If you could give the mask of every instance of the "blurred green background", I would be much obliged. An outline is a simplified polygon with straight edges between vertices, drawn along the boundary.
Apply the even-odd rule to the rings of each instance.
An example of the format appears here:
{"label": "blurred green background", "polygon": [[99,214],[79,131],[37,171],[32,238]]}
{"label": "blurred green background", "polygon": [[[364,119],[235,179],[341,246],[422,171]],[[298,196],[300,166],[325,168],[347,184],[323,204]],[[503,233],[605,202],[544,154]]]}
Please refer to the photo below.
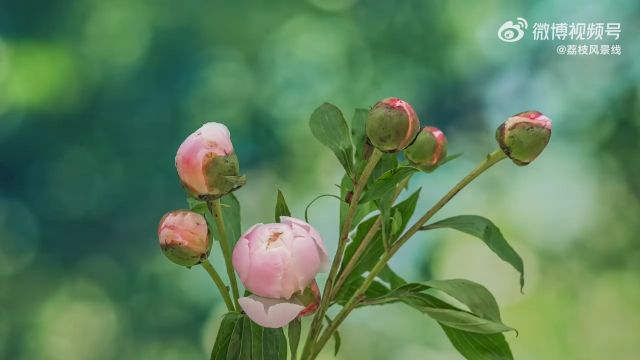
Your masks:
{"label": "blurred green background", "polygon": [[[183,139],[205,121],[219,121],[229,126],[248,184],[236,194],[242,202],[243,227],[272,220],[276,186],[283,190],[296,216],[302,217],[305,205],[319,193],[336,192],[341,170],[333,155],[312,138],[307,123],[311,111],[325,100],[337,104],[349,117],[355,107],[367,107],[382,97],[398,96],[413,104],[423,123],[441,127],[449,137],[451,153],[464,152],[464,156],[432,174],[415,176],[410,187],[424,187],[419,209],[424,210],[494,147],[493,131],[509,114],[537,108],[554,120],[554,135],[545,153],[529,167],[519,168],[504,161],[465,190],[438,215],[481,214],[493,219],[524,258],[527,278],[524,295],[518,291],[518,274],[494,256],[481,242],[462,234],[441,230],[419,235],[392,262],[399,273],[412,280],[464,277],[483,283],[497,295],[506,322],[519,329],[521,335],[506,334],[517,359],[636,359],[640,350],[640,285],[640,68],[638,42],[640,4],[636,1],[361,1],[356,0],[258,1],[125,1],[7,0],[0,2],[0,359],[200,359],[208,356],[224,308],[204,270],[177,267],[165,259],[157,246],[156,225],[163,212],[187,206],[174,169],[174,153]],[[343,347],[339,359],[461,359],[434,322],[401,304],[356,311],[342,328]],[[622,22],[622,56],[557,56],[556,42],[525,39],[516,43],[501,43],[496,34],[499,25],[520,15],[533,22]],[[328,246],[335,249],[337,202],[326,197],[311,208],[311,222],[320,229]]]}

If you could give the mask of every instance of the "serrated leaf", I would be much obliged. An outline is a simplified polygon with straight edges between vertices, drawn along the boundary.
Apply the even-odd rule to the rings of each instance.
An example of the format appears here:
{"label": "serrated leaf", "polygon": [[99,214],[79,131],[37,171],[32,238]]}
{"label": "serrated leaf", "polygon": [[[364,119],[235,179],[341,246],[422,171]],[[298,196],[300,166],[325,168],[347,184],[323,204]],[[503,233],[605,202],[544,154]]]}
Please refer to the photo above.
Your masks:
{"label": "serrated leaf", "polygon": [[353,148],[349,132],[349,128],[341,111],[335,106],[328,103],[324,103],[313,112],[310,118],[310,126],[312,134],[324,145],[331,149],[342,165],[346,172],[350,177],[354,177]]}
{"label": "serrated leaf", "polygon": [[410,166],[403,166],[388,171],[383,174],[372,183],[367,189],[367,191],[360,201],[362,203],[380,199],[395,189],[397,184],[406,178],[419,171],[418,169]]}
{"label": "serrated leaf", "polygon": [[483,217],[475,215],[461,215],[442,220],[423,227],[424,230],[428,230],[442,228],[450,228],[460,231],[478,238],[484,242],[496,255],[506,262],[513,266],[520,274],[520,286],[522,291],[524,284],[524,266],[523,261],[519,254],[511,247],[502,234],[498,227],[489,220]]}
{"label": "serrated leaf", "polygon": [[351,128],[351,132],[353,144],[355,148],[355,153],[356,163],[360,160],[364,160],[364,148],[366,141],[366,135],[365,128],[366,122],[368,115],[368,109],[356,109],[352,118]]}
{"label": "serrated leaf", "polygon": [[[230,247],[233,247],[241,235],[241,227],[240,206],[239,202],[233,193],[231,193],[224,196],[220,199],[223,221],[226,235],[230,243]],[[218,232],[216,222],[211,218],[209,222],[213,234],[216,239]]]}
{"label": "serrated leaf", "polygon": [[284,197],[283,193],[278,188],[277,193],[277,198],[275,208],[275,222],[279,222],[280,220],[280,216],[291,216],[291,213]]}
{"label": "serrated leaf", "polygon": [[301,322],[300,318],[297,318],[288,324],[288,333],[289,345],[291,353],[291,359],[297,359],[297,351],[300,339],[301,333]]}
{"label": "serrated leaf", "polygon": [[504,335],[500,333],[494,334],[481,334],[468,332],[450,327],[440,323],[440,325],[454,347],[468,360],[513,360],[513,356]]}

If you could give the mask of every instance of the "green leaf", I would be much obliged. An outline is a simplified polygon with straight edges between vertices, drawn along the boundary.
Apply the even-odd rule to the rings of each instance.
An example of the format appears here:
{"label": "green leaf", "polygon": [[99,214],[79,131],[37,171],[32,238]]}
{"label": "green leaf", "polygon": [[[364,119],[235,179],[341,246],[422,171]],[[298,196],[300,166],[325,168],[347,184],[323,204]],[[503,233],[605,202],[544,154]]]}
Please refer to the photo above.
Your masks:
{"label": "green leaf", "polygon": [[395,189],[397,184],[406,178],[419,171],[418,169],[410,166],[403,166],[388,171],[383,174],[372,183],[368,188],[366,194],[361,198],[361,203],[380,199]]}
{"label": "green leaf", "polygon": [[468,360],[513,360],[513,356],[503,334],[499,333],[495,334],[481,334],[469,332],[453,328],[440,323],[443,330],[455,348]]}
{"label": "green leaf", "polygon": [[389,284],[390,288],[396,288],[406,284],[407,283],[403,278],[398,275],[390,268],[388,264],[379,272],[378,276],[379,278]]}
{"label": "green leaf", "polygon": [[[337,355],[341,346],[341,338],[339,333],[336,329],[333,334],[334,342],[334,356],[338,356]],[[325,318],[329,325],[330,327],[332,323],[333,322],[329,316],[325,315]]]}
{"label": "green leaf", "polygon": [[291,359],[297,359],[297,351],[300,339],[301,333],[301,319],[297,318],[288,324],[288,333],[289,343],[291,354]]}
{"label": "green leaf", "polygon": [[[351,274],[345,283],[347,284],[360,278],[362,274],[372,269],[384,251],[384,247],[381,240],[381,234],[379,230],[362,255],[358,260]],[[416,206],[420,193],[420,189],[418,189],[407,198],[391,208],[391,213],[400,212],[402,215],[402,221],[397,225],[399,232],[389,238],[391,244],[398,238],[398,236],[405,228],[412,216]],[[353,255],[376,220],[375,216],[362,222],[358,227],[355,234],[346,249],[341,268],[345,267],[351,259]]]}
{"label": "green leaf", "polygon": [[[358,276],[357,278],[353,278],[352,280],[345,283],[339,291],[336,296],[335,300],[338,304],[343,305],[347,303],[352,296],[358,289],[362,285],[365,280],[365,276]],[[389,288],[378,280],[374,280],[365,292],[365,298],[378,299],[382,298],[390,292]]]}
{"label": "green leaf", "polygon": [[[233,247],[241,235],[241,227],[240,206],[239,202],[233,193],[224,196],[220,199],[221,203],[221,208],[225,230],[226,235],[229,240],[231,248]],[[216,222],[211,218],[207,217],[209,223],[213,234],[215,234],[214,237],[217,237],[218,232]]]}
{"label": "green leaf", "polygon": [[355,146],[355,154],[356,162],[364,159],[364,148],[366,141],[366,135],[365,128],[366,122],[368,115],[368,109],[356,109],[352,118],[351,128],[351,132],[354,148]]}
{"label": "green leaf", "polygon": [[234,360],[238,359],[255,360],[287,360],[287,349],[286,338],[282,329],[272,329],[264,328],[252,322],[246,315],[233,312],[226,314],[221,324],[211,355],[211,360]]}
{"label": "green leaf", "polygon": [[435,297],[422,293],[406,294],[402,296],[401,301],[430,316],[431,318],[448,326],[462,330],[478,333],[490,334],[504,332],[514,330],[500,322],[487,319],[472,313],[456,308],[444,308],[436,306],[434,301]]}
{"label": "green leaf", "polygon": [[[484,286],[466,279],[453,279],[451,280],[436,280],[417,283],[409,283],[396,288],[389,292],[386,296],[392,298],[396,298],[414,307],[427,314],[436,320],[452,327],[468,331],[482,333],[492,333],[509,331],[514,329],[502,323],[498,305],[494,297]],[[469,311],[459,309],[440,300],[434,300],[433,296],[423,293],[431,289],[439,290],[455,299],[467,307]]]}
{"label": "green leaf", "polygon": [[187,201],[189,210],[200,214],[204,216],[208,211],[207,205],[205,201],[201,201],[190,196],[188,198],[187,196]]}
{"label": "green leaf", "polygon": [[[398,167],[398,161],[396,153],[386,154],[386,153],[382,155],[380,160],[374,169],[367,183],[367,187],[371,186],[373,183],[385,173]],[[364,165],[366,165],[366,161],[363,161]]]}
{"label": "green leaf", "polygon": [[461,215],[442,220],[423,227],[424,230],[428,230],[442,228],[449,228],[457,230],[476,237],[483,241],[496,255],[514,267],[520,274],[520,286],[522,291],[524,284],[524,267],[522,258],[519,255],[509,244],[503,236],[498,227],[489,220],[483,217],[474,215]]}
{"label": "green leaf", "polygon": [[285,200],[284,196],[280,190],[278,188],[277,193],[277,197],[275,209],[275,222],[279,222],[280,220],[280,216],[291,216],[291,213]]}
{"label": "green leaf", "polygon": [[230,341],[236,325],[241,321],[243,317],[241,314],[234,312],[228,312],[224,317],[219,328],[217,336],[212,351],[210,359],[213,360],[217,360],[226,359]]}
{"label": "green leaf", "polygon": [[334,152],[336,156],[348,175],[353,178],[354,174],[353,153],[353,149],[349,132],[349,128],[341,111],[335,106],[328,103],[324,103],[313,112],[310,118],[310,125],[311,131],[315,138]]}

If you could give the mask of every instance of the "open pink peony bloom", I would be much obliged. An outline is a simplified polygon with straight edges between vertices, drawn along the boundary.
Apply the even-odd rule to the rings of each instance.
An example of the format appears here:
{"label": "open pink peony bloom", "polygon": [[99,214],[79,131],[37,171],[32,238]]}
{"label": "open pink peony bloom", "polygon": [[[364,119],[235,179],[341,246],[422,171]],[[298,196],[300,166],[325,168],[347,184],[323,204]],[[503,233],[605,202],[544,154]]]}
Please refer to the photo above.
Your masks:
{"label": "open pink peony bloom", "polygon": [[254,295],[239,299],[240,304],[249,317],[263,327],[282,327],[294,319],[313,302],[314,296],[305,296],[305,289],[313,289],[314,280],[318,272],[328,270],[329,263],[326,249],[318,232],[310,225],[302,220],[283,216],[280,223],[264,224],[256,224],[244,234],[236,244],[232,258],[234,267],[244,285]]}
{"label": "open pink peony bloom", "polygon": [[225,125],[213,122],[205,124],[194,133],[188,136],[178,149],[175,160],[177,171],[180,178],[185,187],[192,193],[196,195],[210,195],[221,196],[244,184],[244,178],[239,176],[239,166],[230,137],[229,131]]}
{"label": "open pink peony bloom", "polygon": [[210,249],[210,243],[207,224],[203,216],[194,212],[183,210],[178,210],[167,213],[161,220],[158,229],[158,235],[161,248],[167,257],[175,263],[186,266],[192,266],[197,264],[207,257]]}

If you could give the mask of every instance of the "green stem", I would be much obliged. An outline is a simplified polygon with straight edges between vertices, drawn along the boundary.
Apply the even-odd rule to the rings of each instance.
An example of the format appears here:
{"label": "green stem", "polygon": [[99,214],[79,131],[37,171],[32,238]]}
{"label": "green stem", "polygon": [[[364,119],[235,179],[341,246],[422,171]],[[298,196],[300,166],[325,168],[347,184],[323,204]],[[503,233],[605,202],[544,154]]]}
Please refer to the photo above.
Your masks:
{"label": "green stem", "polygon": [[337,251],[330,270],[323,292],[323,297],[314,317],[305,344],[303,351],[303,360],[308,354],[313,352],[314,342],[322,327],[322,322],[331,301],[333,285],[336,280],[338,270],[341,264],[352,223],[357,210],[360,198],[369,178],[382,157],[383,153],[377,149],[374,149],[362,173],[354,185],[354,191],[340,234]]}
{"label": "green stem", "polygon": [[[342,270],[340,275],[335,284],[332,298],[336,296],[339,290],[347,279],[355,267],[358,261],[380,228],[382,223],[383,216],[381,213],[367,233],[347,264]],[[402,191],[404,187],[408,184],[409,178],[406,178],[398,184],[392,199],[393,204]],[[389,249],[385,249],[386,252]]]}
{"label": "green stem", "polygon": [[310,359],[314,359],[322,348],[330,338],[347,316],[357,305],[362,300],[365,293],[368,288],[393,255],[430,219],[459,192],[481,174],[495,164],[507,157],[500,149],[498,149],[487,156],[481,163],[459,182],[435,204],[408,230],[390,247],[389,251],[384,254],[376,264],[360,287],[356,291],[342,309],[336,316],[332,324],[327,328],[318,341],[312,354]]}
{"label": "green stem", "polygon": [[208,208],[215,220],[218,232],[220,246],[224,257],[227,274],[231,285],[235,307],[238,311],[240,309],[239,302],[238,304],[239,292],[231,258],[231,251],[229,245],[229,241],[226,235],[222,212],[220,201],[220,199],[216,199],[211,201],[207,201]]}
{"label": "green stem", "polygon": [[206,270],[218,288],[219,291],[222,296],[227,307],[229,311],[235,311],[234,306],[232,302],[227,288],[217,272],[213,266],[208,259],[201,263],[202,267]]}

